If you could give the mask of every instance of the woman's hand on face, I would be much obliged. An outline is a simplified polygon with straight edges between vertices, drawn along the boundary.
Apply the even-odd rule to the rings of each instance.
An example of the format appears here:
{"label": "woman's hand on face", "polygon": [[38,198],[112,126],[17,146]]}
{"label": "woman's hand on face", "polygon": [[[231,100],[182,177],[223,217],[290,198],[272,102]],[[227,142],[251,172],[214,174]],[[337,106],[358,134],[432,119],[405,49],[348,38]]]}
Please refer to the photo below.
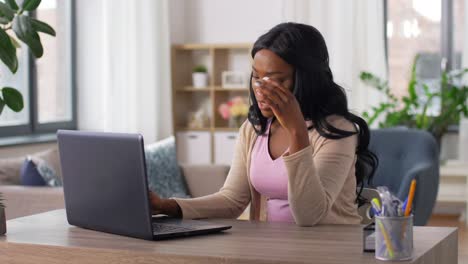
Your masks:
{"label": "woman's hand on face", "polygon": [[262,78],[263,83],[255,87],[255,91],[257,99],[262,101],[270,107],[279,123],[289,132],[292,134],[296,134],[300,132],[307,132],[307,128],[298,102],[292,92],[277,82],[267,77]]}

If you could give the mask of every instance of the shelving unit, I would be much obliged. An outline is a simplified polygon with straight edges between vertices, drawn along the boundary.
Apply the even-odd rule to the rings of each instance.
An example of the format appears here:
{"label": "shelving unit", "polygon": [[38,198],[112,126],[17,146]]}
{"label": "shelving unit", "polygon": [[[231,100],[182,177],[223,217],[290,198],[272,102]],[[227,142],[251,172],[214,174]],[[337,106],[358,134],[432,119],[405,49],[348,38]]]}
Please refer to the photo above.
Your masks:
{"label": "shelving unit", "polygon": [[[173,121],[179,161],[183,163],[196,164],[205,164],[209,163],[222,164],[230,164],[238,131],[238,128],[229,127],[229,122],[223,119],[218,112],[218,106],[236,96],[249,97],[248,87],[222,88],[222,71],[235,71],[249,73],[251,66],[250,50],[252,45],[247,43],[221,44],[195,44],[172,45],[172,91]],[[207,67],[209,77],[208,86],[203,88],[196,88],[192,86],[192,74],[193,68],[198,65],[203,65]],[[190,128],[188,124],[189,116],[200,109],[204,109],[207,117],[207,122],[202,127]]]}

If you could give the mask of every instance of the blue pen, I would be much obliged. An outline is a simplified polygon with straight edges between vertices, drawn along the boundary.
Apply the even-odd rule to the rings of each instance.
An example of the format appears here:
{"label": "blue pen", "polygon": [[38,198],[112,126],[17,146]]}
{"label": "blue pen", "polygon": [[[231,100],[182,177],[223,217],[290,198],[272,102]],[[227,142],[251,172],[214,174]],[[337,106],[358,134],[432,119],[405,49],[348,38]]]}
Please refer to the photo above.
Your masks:
{"label": "blue pen", "polygon": [[408,201],[408,197],[407,197],[404,202],[403,205],[403,209],[402,207],[403,212],[405,212]]}

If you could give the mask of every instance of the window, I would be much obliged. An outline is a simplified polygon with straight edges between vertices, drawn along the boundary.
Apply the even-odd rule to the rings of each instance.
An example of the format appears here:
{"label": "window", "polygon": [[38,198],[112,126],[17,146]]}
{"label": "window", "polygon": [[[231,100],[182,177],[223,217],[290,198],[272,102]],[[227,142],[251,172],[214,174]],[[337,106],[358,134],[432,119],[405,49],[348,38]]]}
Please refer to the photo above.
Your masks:
{"label": "window", "polygon": [[465,21],[466,18],[464,17],[465,11],[465,0],[454,0],[453,5],[453,31],[452,29],[453,35],[453,47],[452,68],[457,69],[468,66],[468,61],[465,61],[465,64],[461,63],[466,55],[463,54],[464,45],[467,46],[464,42],[465,34],[466,30],[464,26],[466,22]]}
{"label": "window", "polygon": [[[417,79],[428,85],[431,90],[435,91],[440,90],[440,79],[442,66],[452,69],[457,69],[461,67],[461,52],[463,44],[464,0],[386,0],[386,29],[389,84],[394,94],[398,96],[405,95],[411,74],[411,68],[416,55],[420,56],[416,68],[416,75]],[[440,101],[433,101],[429,114],[436,115],[440,113]],[[422,87],[417,87],[421,97],[423,96]]]}
{"label": "window", "polygon": [[22,92],[26,107],[19,113],[15,113],[6,108],[0,117],[0,136],[12,136],[45,133],[53,133],[60,128],[72,129],[76,127],[76,115],[74,99],[73,70],[72,58],[73,54],[73,1],[49,0],[43,0],[37,10],[31,15],[51,25],[56,30],[56,37],[40,34],[41,39],[44,49],[44,56],[38,59],[34,59],[25,46],[17,52],[20,63],[18,73],[13,76],[4,65],[0,65],[0,85],[11,85]]}

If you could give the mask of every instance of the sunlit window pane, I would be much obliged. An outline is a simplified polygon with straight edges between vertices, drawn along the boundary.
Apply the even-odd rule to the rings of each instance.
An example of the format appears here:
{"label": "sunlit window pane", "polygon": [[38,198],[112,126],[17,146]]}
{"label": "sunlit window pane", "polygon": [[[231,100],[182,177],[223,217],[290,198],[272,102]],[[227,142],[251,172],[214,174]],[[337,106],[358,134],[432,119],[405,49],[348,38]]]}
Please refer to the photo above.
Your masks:
{"label": "sunlit window pane", "polygon": [[[416,74],[418,80],[428,85],[431,90],[436,91],[440,89],[441,59],[441,0],[392,0],[387,2],[387,10],[388,14],[387,29],[389,76],[389,83],[393,93],[399,96],[407,95],[407,89],[411,74],[411,69],[416,55],[419,55],[419,61]],[[440,109],[440,102],[435,101],[429,110],[429,114],[436,114]],[[422,88],[418,87],[421,96],[423,96]]]}
{"label": "sunlit window pane", "polygon": [[39,123],[61,122],[72,120],[71,85],[70,87],[70,29],[69,18],[70,14],[69,9],[70,1],[50,0],[43,0],[36,13],[37,18],[51,25],[56,30],[57,36],[53,37],[45,34],[41,34],[41,38],[44,48],[44,56],[37,60],[37,78],[38,100],[38,119]]}
{"label": "sunlit window pane", "polygon": [[0,117],[0,127],[5,126],[14,126],[28,124],[29,122],[29,85],[28,66],[27,62],[28,58],[27,53],[28,53],[27,49],[23,48],[21,49],[17,49],[17,54],[19,62],[19,66],[17,72],[13,75],[7,67],[0,61],[0,87],[12,87],[18,90],[22,93],[25,107],[21,112],[17,113],[14,112],[7,107],[5,107]]}

